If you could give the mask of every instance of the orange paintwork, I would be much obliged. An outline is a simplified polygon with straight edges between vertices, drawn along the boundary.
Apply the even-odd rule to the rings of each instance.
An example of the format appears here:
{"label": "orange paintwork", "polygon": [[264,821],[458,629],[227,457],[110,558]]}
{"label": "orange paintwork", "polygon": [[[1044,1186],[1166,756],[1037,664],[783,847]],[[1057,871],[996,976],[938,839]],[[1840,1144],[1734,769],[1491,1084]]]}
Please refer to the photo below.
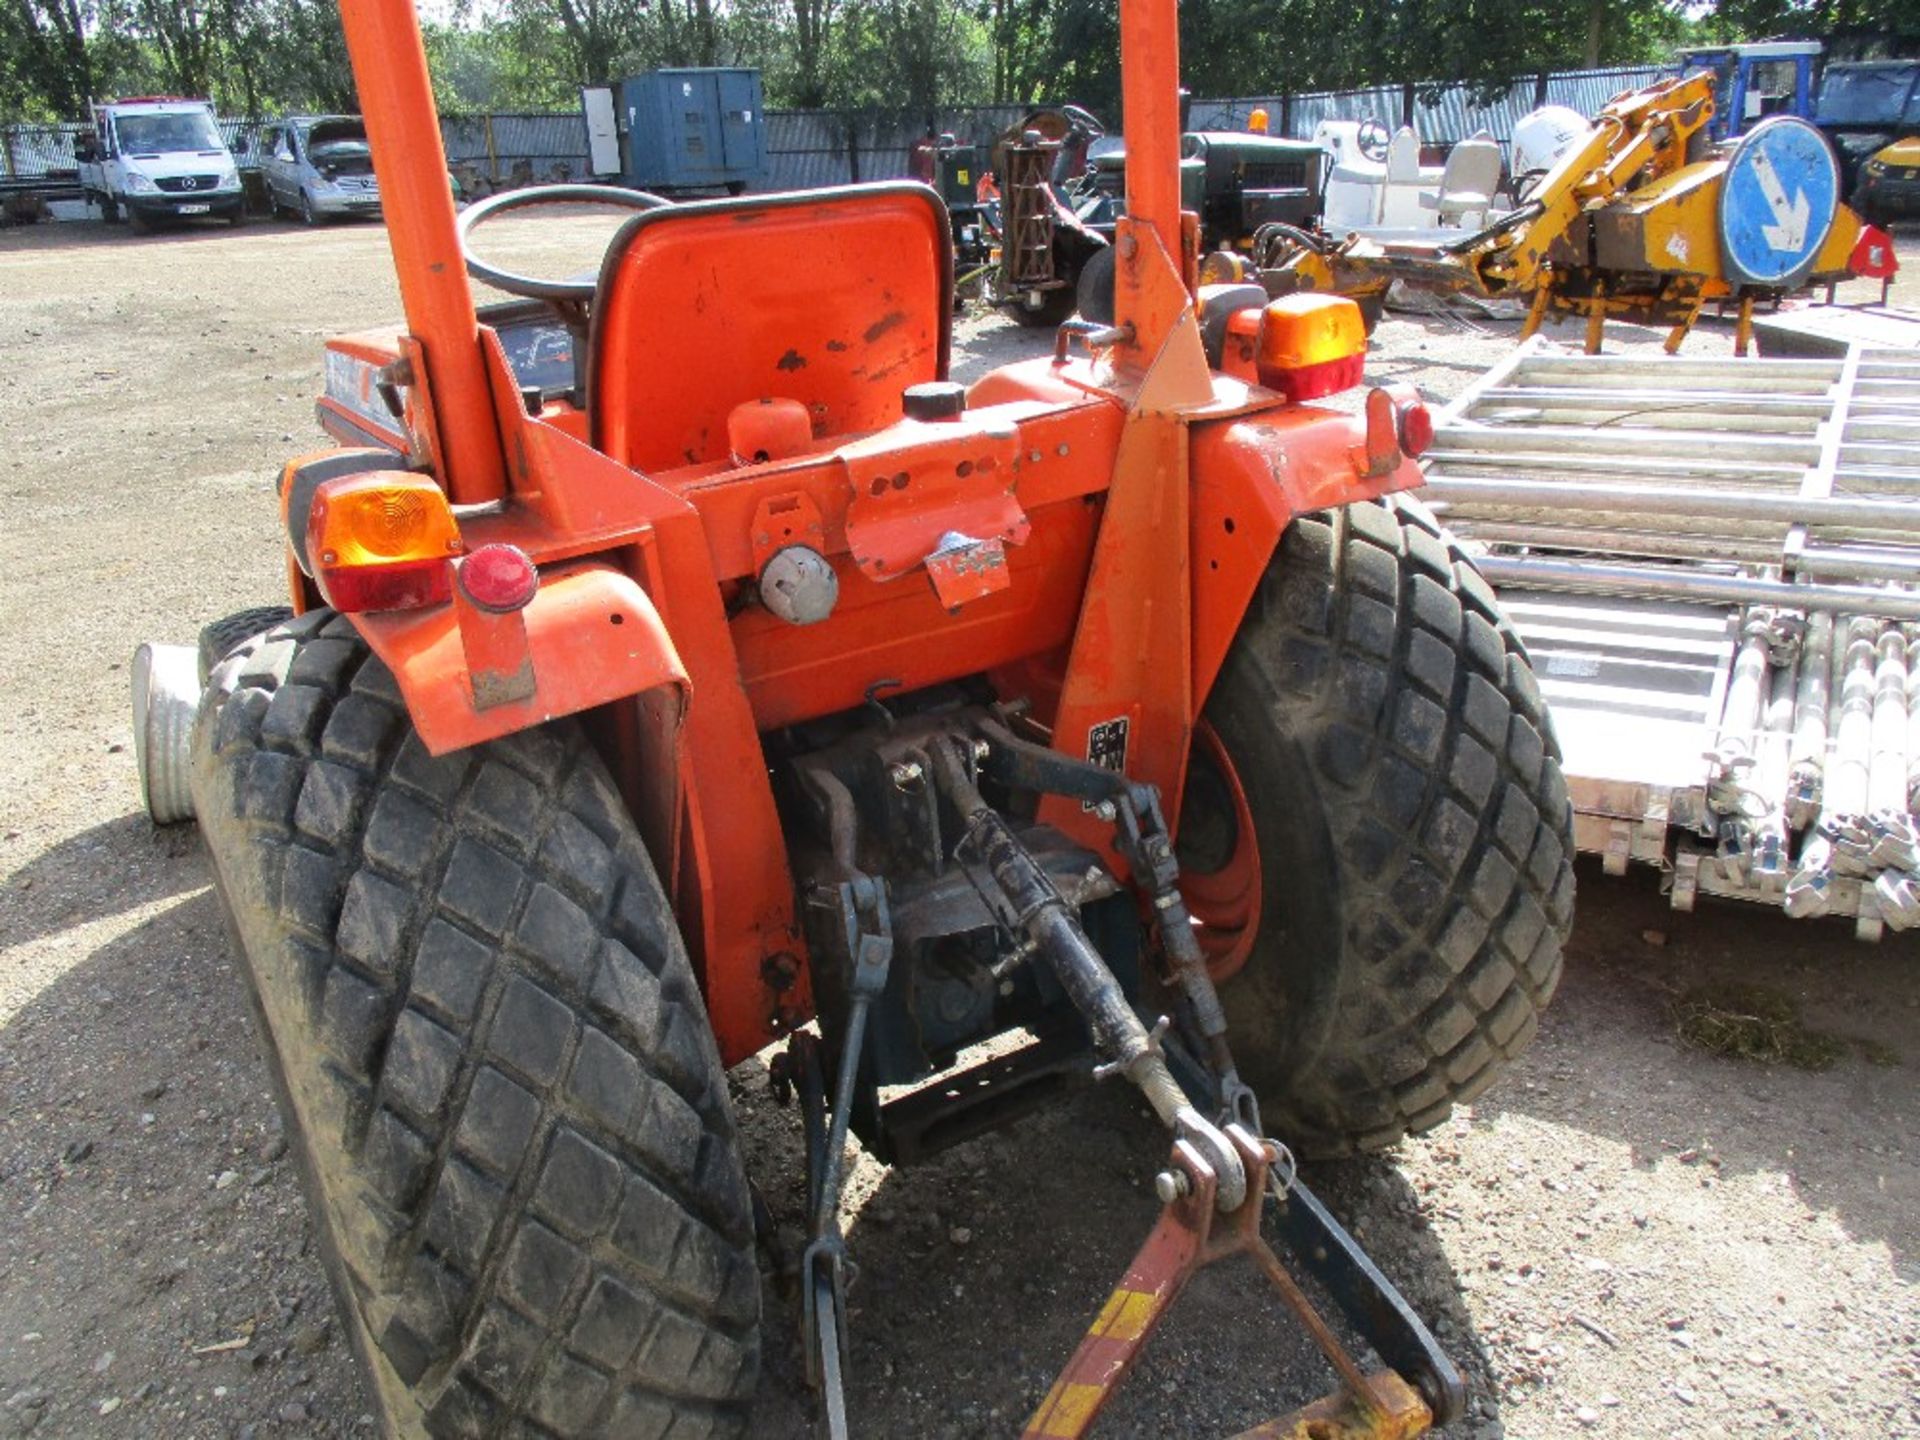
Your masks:
{"label": "orange paintwork", "polygon": [[416,368],[416,380],[435,397],[426,411],[445,444],[440,477],[456,504],[498,500],[506,491],[494,416],[481,365],[475,307],[457,244],[456,215],[418,17],[408,0],[341,0],[341,15],[354,67],[363,117],[372,150],[408,328],[426,361]]}
{"label": "orange paintwork", "polygon": [[[384,192],[421,200],[420,211],[390,205],[409,332],[366,332],[332,349],[371,367],[410,358],[403,445],[449,489],[464,545],[517,544],[541,567],[542,587],[522,617],[532,692],[520,698],[519,631],[469,623],[469,650],[453,606],[354,617],[394,674],[424,742],[438,752],[584,711],[667,882],[703,987],[723,1060],[732,1064],[811,1014],[810,975],[761,735],[858,705],[868,696],[985,674],[1031,697],[1060,749],[1085,755],[1089,726],[1123,714],[1132,722],[1127,769],[1177,799],[1195,719],[1281,533],[1295,514],[1418,483],[1411,460],[1375,468],[1362,423],[1207,370],[1192,306],[1196,224],[1178,210],[1173,0],[1125,4],[1130,216],[1116,239],[1119,331],[1091,358],[1012,365],[976,383],[959,421],[904,421],[902,389],[946,376],[951,232],[932,192],[901,184],[676,206],[638,216],[609,250],[594,311],[586,412],[556,401],[527,416],[501,346],[470,309],[440,182],[433,110],[415,71],[418,38],[405,0],[346,0],[343,16]],[[753,601],[759,569],[785,543],[809,544],[836,569],[839,601],[826,621],[794,628]],[[329,426],[363,435],[372,406],[360,373],[330,366]],[[1107,840],[1075,804],[1042,812],[1091,844]],[[935,579],[951,530],[985,546]]]}
{"label": "orange paintwork", "polygon": [[474,703],[469,654],[463,645],[454,605],[355,616],[355,621],[373,649],[394,673],[405,696],[434,697],[442,703],[409,705],[420,738],[435,754],[460,749],[659,686],[674,686],[684,693],[690,683],[672,640],[646,590],[612,566],[589,562],[548,570],[533,603],[511,618],[524,624],[526,649],[540,683],[536,692],[524,700],[480,707]]}
{"label": "orange paintwork", "polygon": [[798,401],[810,411],[815,436],[845,436],[876,429],[899,418],[903,387],[946,375],[950,314],[943,295],[951,274],[951,233],[937,200],[921,186],[885,184],[816,193],[800,204],[778,196],[747,207],[733,202],[699,202],[635,216],[608,249],[596,311],[589,398],[596,445],[618,461],[650,472],[730,458],[727,423],[736,406],[772,397]]}

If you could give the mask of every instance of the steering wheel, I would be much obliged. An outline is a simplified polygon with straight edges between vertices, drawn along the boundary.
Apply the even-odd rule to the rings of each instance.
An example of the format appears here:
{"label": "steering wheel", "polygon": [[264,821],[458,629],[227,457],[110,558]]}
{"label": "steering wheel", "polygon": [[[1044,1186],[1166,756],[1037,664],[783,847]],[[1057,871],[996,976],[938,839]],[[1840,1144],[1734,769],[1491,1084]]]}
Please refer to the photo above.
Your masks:
{"label": "steering wheel", "polygon": [[1060,107],[1060,112],[1069,121],[1072,126],[1081,130],[1091,139],[1101,138],[1106,133],[1103,124],[1088,111],[1076,105],[1068,104]]}
{"label": "steering wheel", "polygon": [[1373,162],[1384,162],[1391,144],[1391,134],[1385,125],[1376,118],[1370,117],[1360,122],[1355,140],[1363,156]]}
{"label": "steering wheel", "polygon": [[585,184],[563,184],[525,188],[497,193],[466,208],[457,219],[457,233],[468,275],[507,293],[552,304],[566,313],[566,307],[581,307],[592,301],[597,285],[597,278],[558,280],[530,276],[498,267],[477,255],[470,240],[476,230],[493,218],[512,211],[556,204],[590,204],[640,212],[665,206],[673,203],[655,194],[636,190]]}

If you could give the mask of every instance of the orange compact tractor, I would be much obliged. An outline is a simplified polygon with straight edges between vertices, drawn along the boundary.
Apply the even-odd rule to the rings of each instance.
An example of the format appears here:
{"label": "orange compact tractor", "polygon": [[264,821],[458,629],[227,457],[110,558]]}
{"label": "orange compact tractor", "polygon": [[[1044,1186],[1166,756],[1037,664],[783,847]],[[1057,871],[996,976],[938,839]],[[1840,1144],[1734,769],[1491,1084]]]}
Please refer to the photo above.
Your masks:
{"label": "orange compact tractor", "polygon": [[[280,484],[292,618],[245,640],[217,631],[191,741],[190,784],[340,1299],[392,1433],[443,1437],[739,1434],[756,1380],[761,1304],[753,1211],[722,1069],[776,1043],[775,1088],[802,1103],[812,1163],[799,1306],[824,1430],[843,1434],[847,1268],[840,1216],[847,1134],[902,1165],[1050,1103],[1080,1076],[1135,1084],[1170,1133],[1151,1167],[1164,1212],[1028,1427],[1029,1435],[1081,1435],[1194,1269],[1239,1254],[1267,1273],[1334,1362],[1341,1388],[1267,1434],[1408,1436],[1459,1413],[1461,1380],[1416,1318],[1295,1175],[1290,1156],[1369,1150],[1435,1124],[1526,1046],[1558,977],[1572,903],[1569,802],[1529,660],[1474,567],[1406,491],[1433,423],[1410,389],[1372,388],[1352,415],[1310,403],[1363,382],[1364,329],[1350,300],[1196,286],[1196,221],[1179,210],[1175,0],[1121,0],[1129,203],[1117,233],[1116,323],[1062,326],[1053,353],[962,386],[948,380],[951,232],[935,192],[909,182],[667,205],[628,191],[535,191],[455,216],[417,21],[407,0],[344,0],[341,8],[387,213],[406,324],[328,346],[322,416],[345,445],[287,463]],[[589,285],[501,273],[464,254],[465,232],[506,206],[583,198],[634,208]],[[1385,1363],[1362,1371],[1263,1238],[1263,1222]],[[476,313],[467,270],[526,300]],[[804,277],[763,257],[805,252]]]}

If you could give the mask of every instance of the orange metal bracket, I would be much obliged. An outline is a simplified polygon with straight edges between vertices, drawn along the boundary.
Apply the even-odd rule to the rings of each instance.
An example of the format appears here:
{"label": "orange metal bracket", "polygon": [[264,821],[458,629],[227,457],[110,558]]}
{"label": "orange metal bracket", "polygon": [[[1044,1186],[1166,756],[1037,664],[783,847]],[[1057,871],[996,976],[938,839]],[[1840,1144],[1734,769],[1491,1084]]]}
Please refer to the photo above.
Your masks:
{"label": "orange metal bracket", "polygon": [[1415,1389],[1391,1368],[1363,1373],[1259,1233],[1272,1157],[1264,1145],[1236,1126],[1227,1129],[1247,1170],[1247,1198],[1231,1214],[1217,1214],[1217,1176],[1199,1151],[1184,1138],[1174,1143],[1172,1168],[1162,1177],[1175,1191],[1122,1280],[1109,1297],[1075,1353],[1025,1427],[1024,1440],[1077,1440],[1087,1434],[1194,1273],[1219,1261],[1245,1254],[1267,1277],[1339,1374],[1342,1389],[1320,1401],[1243,1433],[1242,1440],[1408,1440],[1429,1430],[1433,1414]]}
{"label": "orange metal bracket", "polygon": [[[1054,725],[1052,745],[1068,754],[1115,758],[1130,777],[1158,785],[1169,824],[1175,825],[1194,715],[1191,656],[1189,416],[1209,404],[1214,394],[1193,311],[1183,311],[1135,392],[1121,436],[1104,514]],[[1075,802],[1051,796],[1041,806],[1041,818],[1111,855],[1111,837]],[[1184,288],[1170,257],[1153,247],[1160,285]],[[1121,746],[1092,744],[1095,736],[1126,736]]]}
{"label": "orange metal bracket", "polygon": [[708,541],[698,512],[687,506],[684,512],[655,521],[655,542],[646,555],[656,592],[664,596],[673,633],[682,640],[695,695],[685,736],[688,782],[684,787],[687,817],[681,874],[675,878],[675,908],[684,932],[694,946],[708,1009],[723,1064],[730,1066],[766,1045],[790,1019],[811,1014],[810,978],[796,916],[784,835],[720,592],[713,578]]}
{"label": "orange metal bracket", "polygon": [[919,567],[944,548],[948,537],[956,534],[972,541],[1024,542],[1030,521],[1014,494],[1020,459],[1020,433],[1011,423],[982,423],[965,418],[916,426],[896,426],[867,440],[851,442],[842,451],[851,494],[846,517],[846,538],[855,563],[871,580],[891,581]]}
{"label": "orange metal bracket", "polygon": [[751,529],[753,571],[757,576],[775,555],[789,546],[802,545],[824,554],[827,549],[825,526],[819,507],[810,494],[803,491],[761,497],[755,508]]}
{"label": "orange metal bracket", "polygon": [[471,600],[458,580],[452,587],[451,602],[456,616],[469,673],[473,706],[480,710],[533,698],[538,686],[522,610],[501,613],[485,609]]}

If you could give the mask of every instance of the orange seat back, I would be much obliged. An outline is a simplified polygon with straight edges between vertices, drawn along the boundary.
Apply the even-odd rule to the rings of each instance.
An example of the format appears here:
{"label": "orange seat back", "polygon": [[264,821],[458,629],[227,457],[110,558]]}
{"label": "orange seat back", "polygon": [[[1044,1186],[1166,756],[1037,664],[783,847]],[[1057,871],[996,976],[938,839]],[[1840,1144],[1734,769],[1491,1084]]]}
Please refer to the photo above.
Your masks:
{"label": "orange seat back", "polygon": [[932,191],[916,184],[892,183],[691,203],[640,213],[617,234],[603,261],[594,310],[587,381],[594,442],[604,453],[638,470],[662,470],[728,458],[728,414],[739,404],[770,398],[796,399],[808,408],[816,438],[867,432],[899,420],[904,387],[946,377],[950,344],[951,234],[945,209]]}

